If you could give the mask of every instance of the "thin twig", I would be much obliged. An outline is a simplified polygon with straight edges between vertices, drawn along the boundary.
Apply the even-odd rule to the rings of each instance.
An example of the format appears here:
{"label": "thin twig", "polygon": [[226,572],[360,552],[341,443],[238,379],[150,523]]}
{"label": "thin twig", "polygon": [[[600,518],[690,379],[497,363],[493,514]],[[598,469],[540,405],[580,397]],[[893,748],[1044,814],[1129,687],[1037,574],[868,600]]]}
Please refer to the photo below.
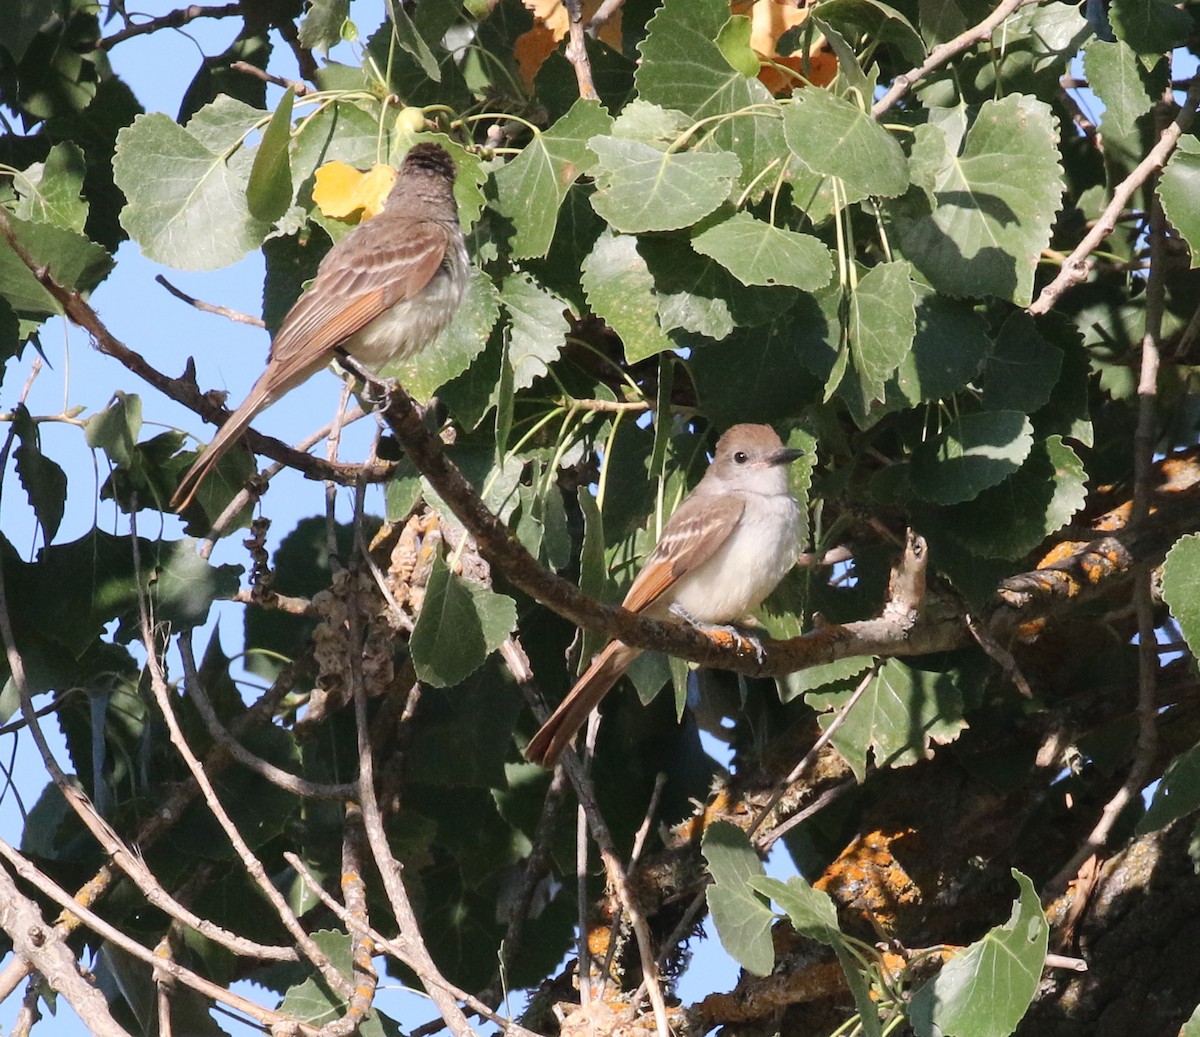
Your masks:
{"label": "thin twig", "polygon": [[1118,220],[1136,191],[1164,165],[1177,146],[1180,137],[1192,123],[1200,98],[1200,75],[1192,81],[1183,105],[1171,123],[1162,132],[1157,143],[1128,176],[1114,189],[1112,199],[1099,218],[1064,262],[1056,277],[1041,290],[1037,298],[1028,308],[1028,312],[1037,315],[1049,312],[1063,292],[1069,287],[1084,280],[1090,269],[1089,255],[1115,230]]}
{"label": "thin twig", "polygon": [[183,664],[185,685],[190,700],[196,707],[209,733],[217,743],[223,746],[233,758],[271,783],[298,797],[341,801],[355,794],[355,783],[333,784],[311,782],[274,765],[249,751],[224,727],[212,706],[199,675],[195,660],[191,632],[185,631],[179,635],[179,649]]}
{"label": "thin twig", "polygon": [[293,90],[295,97],[301,97],[310,92],[311,88],[304,82],[285,78],[271,73],[248,62],[242,61],[235,61],[230,64],[229,69],[255,77],[266,83]]}
{"label": "thin twig", "polygon": [[98,41],[95,49],[108,50],[117,44],[134,37],[155,32],[162,29],[179,28],[199,18],[221,18],[239,16],[243,13],[242,4],[234,2],[220,6],[206,7],[196,4],[172,11],[167,14],[136,25],[130,24],[123,29]]}
{"label": "thin twig", "polygon": [[265,329],[265,322],[261,319],[224,306],[209,303],[191,296],[169,282],[163,275],[159,274],[155,278],[156,282],[163,286],[169,293],[192,306],[200,311],[222,316],[234,322],[246,324],[261,329]]}
{"label": "thin twig", "polygon": [[[0,838],[0,853],[20,876],[66,910],[78,915],[84,924],[96,934],[153,968],[158,965],[168,972],[177,980],[206,996],[250,1017],[262,1025],[286,1027],[278,1032],[294,1033],[307,1037],[319,1037],[319,1031],[314,1027],[250,1001],[172,961],[156,959],[154,952],[131,938],[118,927],[107,922],[93,911],[80,905],[70,894],[38,869],[5,841]],[[0,887],[0,905],[6,902],[5,891]],[[8,878],[0,868],[0,884]],[[123,1029],[113,1033],[126,1034]]]}
{"label": "thin twig", "polygon": [[566,7],[569,17],[569,37],[565,54],[575,71],[580,99],[588,100],[598,99],[593,80],[589,59],[586,48],[586,42],[582,18],[582,7],[581,0],[566,0]]}
{"label": "thin twig", "polygon": [[430,955],[421,935],[417,918],[403,880],[401,865],[391,853],[375,788],[374,763],[368,727],[366,694],[361,665],[362,624],[355,597],[349,599],[348,622],[350,633],[349,671],[355,718],[359,762],[358,791],[367,840],[398,927],[397,943],[404,948],[404,959],[415,972],[455,1037],[473,1037],[473,1032],[467,1019]]}
{"label": "thin twig", "polygon": [[[62,936],[46,923],[34,901],[23,896],[7,870],[0,867],[0,926],[10,937],[16,954],[44,977],[51,988],[61,993],[92,1033],[101,1037],[130,1037],[129,1033],[113,1018],[103,994],[80,975],[78,962]],[[0,843],[0,851],[8,847]]]}
{"label": "thin twig", "polygon": [[[315,966],[332,989],[348,998],[354,986],[333,964],[324,952],[303,928],[287,901],[271,881],[261,862],[246,842],[222,803],[200,760],[195,756],[180,727],[173,707],[152,629],[144,595],[139,595],[140,626],[143,645],[146,651],[151,691],[168,730],[169,739],[189,770],[214,818],[222,829],[247,873],[272,905],[278,918],[295,941],[301,953]],[[135,521],[130,538],[133,549],[135,574],[141,572]]]}
{"label": "thin twig", "polygon": [[[1045,896],[1057,895],[1075,877],[1084,861],[1104,848],[1113,828],[1126,806],[1139,796],[1151,773],[1158,745],[1157,719],[1157,684],[1159,664],[1155,628],[1152,566],[1141,561],[1134,568],[1134,602],[1138,631],[1138,734],[1129,773],[1108,804],[1082,846],[1048,883]],[[1135,479],[1130,525],[1136,527],[1148,517],[1152,492],[1153,456],[1157,433],[1157,392],[1163,312],[1165,307],[1166,246],[1167,224],[1155,187],[1154,169],[1149,169],[1147,189],[1149,194],[1151,266],[1146,288],[1145,327],[1142,343],[1138,395],[1138,418],[1133,441]],[[1196,78],[1188,95],[1192,109],[1200,98],[1200,77]],[[1164,130],[1157,151],[1167,136]],[[1171,126],[1179,126],[1178,115]]]}
{"label": "thin twig", "polygon": [[990,39],[995,30],[1009,17],[1022,7],[1042,1],[1040,0],[1003,0],[987,18],[948,41],[933,48],[923,63],[896,77],[883,97],[872,106],[871,117],[877,120],[914,86],[933,71],[945,64],[954,57],[978,43]]}
{"label": "thin twig", "polygon": [[802,777],[817,759],[821,751],[848,718],[851,711],[876,678],[879,668],[877,663],[868,670],[851,696],[801,760],[785,778],[777,784],[767,802],[760,810],[746,832],[748,838],[753,839],[755,833],[763,824],[790,787]]}
{"label": "thin twig", "polygon": [[600,6],[596,9],[588,23],[587,28],[589,34],[596,35],[603,26],[613,17],[623,4],[625,0],[603,0]]}

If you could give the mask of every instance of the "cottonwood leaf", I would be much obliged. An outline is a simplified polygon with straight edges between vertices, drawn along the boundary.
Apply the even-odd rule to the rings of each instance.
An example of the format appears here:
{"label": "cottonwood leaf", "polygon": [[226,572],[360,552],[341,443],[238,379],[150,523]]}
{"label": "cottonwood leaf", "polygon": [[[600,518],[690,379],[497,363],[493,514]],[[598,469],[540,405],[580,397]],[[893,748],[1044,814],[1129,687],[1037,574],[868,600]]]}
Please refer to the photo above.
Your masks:
{"label": "cottonwood leaf", "polygon": [[[247,169],[233,161],[233,147],[217,132],[194,133],[191,127],[208,109],[202,110],[185,129],[160,112],[139,116],[118,134],[113,166],[115,181],[129,200],[121,215],[121,223],[149,259],[182,270],[209,270],[230,265],[261,244],[271,225],[251,214],[246,197]],[[215,125],[202,123],[200,129],[216,131]]]}
{"label": "cottonwood leaf", "polygon": [[1008,410],[964,415],[950,422],[941,434],[922,444],[913,454],[911,472],[913,489],[926,500],[939,504],[954,504],[973,499],[986,489],[999,483],[1019,469],[1033,447],[1033,426],[1023,412]]}
{"label": "cottonwood leaf", "polygon": [[[869,751],[873,753],[876,767],[909,766],[928,756],[930,745],[951,742],[967,727],[963,714],[962,694],[951,672],[935,672],[919,670],[892,658],[883,664],[844,722],[833,736],[833,742],[861,781],[865,778]],[[818,710],[825,709],[820,719],[823,728],[827,727],[851,695],[852,689],[833,693],[810,693],[806,701]]]}
{"label": "cottonwood leaf", "polygon": [[508,636],[516,622],[516,607],[511,599],[452,573],[440,558],[435,561],[426,589],[425,598],[410,640],[410,650],[418,678],[436,687],[447,687],[460,683],[473,673]]}
{"label": "cottonwood leaf", "polygon": [[508,357],[513,373],[512,389],[524,389],[547,372],[549,365],[557,358],[570,326],[564,312],[568,308],[561,299],[538,284],[527,273],[508,277],[501,287],[500,300],[510,317],[509,353]]}
{"label": "cottonwood leaf", "polygon": [[839,178],[852,192],[889,197],[903,194],[909,183],[908,162],[901,147],[891,134],[859,107],[825,90],[806,89],[795,92],[791,104],[783,106],[783,123],[787,146],[795,157],[814,173]]}
{"label": "cottonwood leaf", "polygon": [[1162,580],[1162,594],[1194,656],[1200,657],[1200,535],[1193,534],[1180,538],[1171,549],[1163,563]]}
{"label": "cottonwood leaf", "polygon": [[606,229],[600,236],[582,266],[582,284],[589,307],[612,328],[622,340],[627,361],[633,363],[674,346],[659,324],[653,278],[637,248],[637,241],[633,236],[616,234]]}
{"label": "cottonwood leaf", "polygon": [[1082,508],[1086,498],[1087,475],[1081,460],[1059,435],[1054,435],[1036,445],[1025,462],[1017,472],[998,485],[985,490],[973,500],[959,506],[949,515],[951,535],[975,554],[992,558],[1020,558],[1032,551],[1050,535],[1063,527]]}
{"label": "cottonwood leaf", "polygon": [[616,230],[627,233],[673,230],[691,225],[716,209],[728,196],[741,168],[737,157],[730,152],[666,151],[644,142],[607,136],[593,136],[587,145],[599,158],[592,172],[596,183],[591,205]]}
{"label": "cottonwood leaf", "polygon": [[[784,148],[780,106],[757,78],[747,76],[729,63],[716,41],[731,15],[728,0],[666,0],[646,25],[647,35],[638,48],[641,58],[635,78],[639,99],[683,112],[694,120],[735,113],[734,117],[722,121],[712,130],[712,147],[735,153],[741,163],[739,187],[748,187],[771,164],[777,161]],[[759,181],[759,194],[768,186]]]}
{"label": "cottonwood leaf", "polygon": [[1048,246],[1051,228],[1062,198],[1063,180],[1057,145],[1057,121],[1047,104],[1029,95],[1013,94],[1002,99],[984,102],[960,147],[949,145],[946,129],[932,124],[916,128],[913,159],[920,148],[927,159],[938,152],[941,160],[932,174],[932,197],[928,214],[905,221],[901,237],[903,252],[940,292],[954,296],[997,296],[1023,306],[1031,301],[1034,272],[1043,249]]}
{"label": "cottonwood leaf", "polygon": [[1171,223],[1188,244],[1190,252],[1190,264],[1193,269],[1200,267],[1200,162],[1200,140],[1190,134],[1179,137],[1178,146],[1165,167],[1159,181],[1158,192],[1164,211]]}
{"label": "cottonwood leaf", "polygon": [[989,931],[984,937],[953,957],[937,976],[913,995],[908,1014],[918,1037],[1005,1037],[1012,1033],[1030,1005],[1040,980],[1048,942],[1049,927],[1032,882],[1015,868],[1011,872],[1021,888],[1008,922]]}
{"label": "cottonwood leaf", "polygon": [[828,248],[817,238],[766,223],[745,212],[737,212],[728,219],[706,229],[692,238],[692,247],[699,253],[717,261],[745,285],[769,286],[786,285],[811,292],[828,284],[833,274],[832,256]]}
{"label": "cottonwood leaf", "polygon": [[702,842],[702,851],[714,881],[707,889],[706,895],[718,936],[725,950],[748,971],[760,976],[770,974],[775,958],[770,932],[775,916],[750,885],[750,880],[763,874],[762,865],[744,833],[730,822],[717,822],[706,827]]}
{"label": "cottonwood leaf", "polygon": [[613,119],[597,101],[579,99],[569,111],[544,132],[537,133],[521,153],[494,173],[499,211],[512,220],[515,229],[511,243],[513,258],[542,257],[549,251],[557,225],[559,209],[568,191],[577,178],[590,172],[597,158],[586,146],[589,138],[611,132]]}

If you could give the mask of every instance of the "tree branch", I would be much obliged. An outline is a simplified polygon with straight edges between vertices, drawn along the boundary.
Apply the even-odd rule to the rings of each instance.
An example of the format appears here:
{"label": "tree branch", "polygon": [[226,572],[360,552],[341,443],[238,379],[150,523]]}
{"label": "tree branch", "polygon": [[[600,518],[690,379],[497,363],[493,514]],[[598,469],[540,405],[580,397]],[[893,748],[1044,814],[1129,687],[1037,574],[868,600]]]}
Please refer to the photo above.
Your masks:
{"label": "tree branch", "polygon": [[981,42],[990,38],[996,29],[1009,17],[1022,7],[1041,2],[1041,0],[1004,0],[988,17],[951,40],[934,47],[930,52],[925,62],[896,77],[888,91],[871,108],[871,117],[877,120],[914,86],[932,72],[960,53]]}
{"label": "tree branch", "polygon": [[172,11],[167,14],[136,25],[130,24],[123,29],[96,42],[96,49],[107,51],[119,43],[131,38],[169,28],[180,28],[198,18],[220,18],[241,16],[243,12],[241,3],[233,2],[221,6],[207,7],[195,4]]}
{"label": "tree branch", "polygon": [[1049,312],[1067,288],[1085,279],[1091,267],[1088,255],[1115,230],[1118,220],[1135,192],[1153,175],[1162,168],[1176,147],[1180,137],[1192,123],[1200,98],[1200,75],[1192,81],[1183,105],[1172,122],[1161,134],[1157,143],[1132,172],[1115,188],[1111,201],[1083,239],[1067,258],[1055,278],[1041,290],[1037,298],[1028,308],[1029,313],[1037,315]]}

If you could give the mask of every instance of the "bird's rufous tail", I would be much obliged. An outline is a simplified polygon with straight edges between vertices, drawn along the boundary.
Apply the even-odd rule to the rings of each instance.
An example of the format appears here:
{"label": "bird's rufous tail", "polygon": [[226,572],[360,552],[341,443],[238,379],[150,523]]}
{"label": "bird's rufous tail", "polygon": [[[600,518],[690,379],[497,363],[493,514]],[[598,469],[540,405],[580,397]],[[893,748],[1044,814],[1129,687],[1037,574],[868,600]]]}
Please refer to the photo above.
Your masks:
{"label": "bird's rufous tail", "polygon": [[614,639],[600,652],[551,716],[536,733],[525,750],[526,758],[547,768],[554,767],[560,755],[586,721],[592,709],[596,707],[641,651]]}
{"label": "bird's rufous tail", "polygon": [[201,483],[220,459],[246,430],[258,413],[273,401],[272,397],[258,390],[258,385],[244,403],[227,419],[209,445],[186,473],[171,499],[171,508],[177,512],[182,511],[191,501]]}

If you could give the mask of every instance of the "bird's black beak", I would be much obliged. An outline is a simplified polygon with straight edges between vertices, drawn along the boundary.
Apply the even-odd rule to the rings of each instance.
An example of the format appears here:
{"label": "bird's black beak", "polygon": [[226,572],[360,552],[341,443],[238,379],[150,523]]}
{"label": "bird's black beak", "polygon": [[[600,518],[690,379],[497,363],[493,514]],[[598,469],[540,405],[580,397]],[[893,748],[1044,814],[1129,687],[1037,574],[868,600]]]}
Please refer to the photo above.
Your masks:
{"label": "bird's black beak", "polygon": [[772,455],[769,459],[771,465],[776,466],[789,464],[804,456],[804,451],[799,449],[791,448],[783,448]]}

